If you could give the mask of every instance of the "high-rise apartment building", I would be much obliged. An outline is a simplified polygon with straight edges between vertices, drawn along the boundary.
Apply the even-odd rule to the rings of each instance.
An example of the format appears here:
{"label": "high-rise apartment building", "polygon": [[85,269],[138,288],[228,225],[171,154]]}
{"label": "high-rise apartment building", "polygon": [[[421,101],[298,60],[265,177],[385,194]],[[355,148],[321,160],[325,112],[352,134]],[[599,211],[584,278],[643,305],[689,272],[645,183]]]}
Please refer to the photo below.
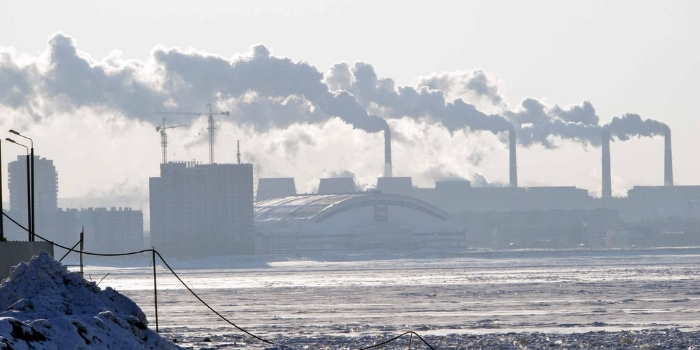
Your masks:
{"label": "high-rise apartment building", "polygon": [[[34,185],[35,189],[34,198],[35,231],[41,235],[51,230],[57,208],[58,176],[56,169],[52,160],[34,156]],[[8,164],[8,183],[10,199],[10,215],[21,224],[27,226],[28,197],[27,192],[27,155],[21,155]],[[11,223],[8,227],[8,238],[14,240],[27,240],[27,232]]]}
{"label": "high-rise apartment building", "polygon": [[150,178],[150,225],[151,241],[156,249],[169,255],[186,256],[225,255],[232,254],[253,254],[253,233],[254,229],[253,206],[253,164],[203,164],[195,162],[171,162],[161,165],[160,177]]}
{"label": "high-rise apartment building", "polygon": [[[52,160],[34,156],[34,178],[35,194],[34,203],[36,212],[49,212],[57,210],[58,175]],[[8,173],[9,179],[8,184],[10,192],[10,209],[13,211],[27,211],[27,156],[18,156],[16,160],[8,164]]]}

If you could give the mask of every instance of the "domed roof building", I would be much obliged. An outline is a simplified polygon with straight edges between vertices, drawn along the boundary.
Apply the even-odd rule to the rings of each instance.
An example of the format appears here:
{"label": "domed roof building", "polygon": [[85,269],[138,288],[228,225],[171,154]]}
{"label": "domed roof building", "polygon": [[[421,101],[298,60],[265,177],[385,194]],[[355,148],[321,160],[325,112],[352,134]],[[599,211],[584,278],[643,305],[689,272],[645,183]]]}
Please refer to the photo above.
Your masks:
{"label": "domed roof building", "polygon": [[255,251],[259,253],[319,252],[334,251],[359,251],[371,249],[416,250],[424,248],[454,248],[467,245],[464,230],[452,224],[449,215],[437,207],[415,198],[394,194],[387,194],[379,192],[354,192],[350,193],[297,195],[260,201],[255,204],[254,212],[255,220]]}

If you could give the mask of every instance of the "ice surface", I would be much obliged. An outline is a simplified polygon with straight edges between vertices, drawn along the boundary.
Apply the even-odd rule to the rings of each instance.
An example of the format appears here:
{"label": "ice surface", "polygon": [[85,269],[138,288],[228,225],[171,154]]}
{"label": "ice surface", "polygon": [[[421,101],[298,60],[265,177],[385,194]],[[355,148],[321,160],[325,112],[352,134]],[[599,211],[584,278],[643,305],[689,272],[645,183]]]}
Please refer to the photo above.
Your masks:
{"label": "ice surface", "polygon": [[[632,339],[634,347],[665,348],[698,347],[700,325],[700,249],[671,251],[577,251],[485,252],[457,255],[403,255],[391,254],[243,257],[223,257],[200,260],[169,261],[184,281],[215,309],[239,325],[263,337],[300,349],[357,349],[414,329],[438,349],[481,348],[547,348],[569,344],[568,348],[617,348],[625,338]],[[181,345],[195,348],[240,349],[265,349],[265,345],[233,329],[195,300],[162,266],[158,266],[158,293],[161,333]],[[117,267],[93,266],[86,268],[86,275],[98,280],[110,273],[99,286],[111,286],[133,299],[153,320],[152,268],[144,258],[141,266]],[[385,349],[407,349],[408,338],[403,338]],[[413,349],[427,349],[413,338]]]}
{"label": "ice surface", "polygon": [[22,263],[15,267],[10,276],[0,284],[0,322],[0,348],[5,349],[179,349],[148,328],[148,322],[144,313],[133,301],[109,287],[102,291],[94,282],[88,282],[80,275],[69,271],[47,253],[43,251],[27,263]]}

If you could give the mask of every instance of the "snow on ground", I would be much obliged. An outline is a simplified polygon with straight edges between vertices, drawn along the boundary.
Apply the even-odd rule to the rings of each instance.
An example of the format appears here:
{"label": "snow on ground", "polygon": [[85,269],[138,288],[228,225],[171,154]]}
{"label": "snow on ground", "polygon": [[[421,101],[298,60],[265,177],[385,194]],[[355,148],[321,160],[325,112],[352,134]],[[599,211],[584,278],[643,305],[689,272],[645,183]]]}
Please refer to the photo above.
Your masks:
{"label": "snow on ground", "polygon": [[148,322],[144,313],[136,304],[118,292],[110,288],[102,290],[93,282],[88,282],[79,274],[71,272],[43,251],[27,263],[22,263],[16,267],[8,279],[3,280],[0,286],[0,324],[0,348],[5,349],[172,349],[178,348],[148,328]]}

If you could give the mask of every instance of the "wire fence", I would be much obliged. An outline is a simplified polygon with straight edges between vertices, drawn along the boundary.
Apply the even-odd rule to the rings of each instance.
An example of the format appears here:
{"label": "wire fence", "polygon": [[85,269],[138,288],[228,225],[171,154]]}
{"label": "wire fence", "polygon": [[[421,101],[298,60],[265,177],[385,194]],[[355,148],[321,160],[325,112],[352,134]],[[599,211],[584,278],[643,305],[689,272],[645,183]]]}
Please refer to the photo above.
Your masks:
{"label": "wire fence", "polygon": [[[71,252],[92,256],[103,257],[117,257],[135,255],[145,253],[152,253],[152,260],[154,275],[154,292],[155,306],[156,330],[158,333],[157,291],[156,278],[156,265],[155,256],[157,255],[164,265],[170,272],[184,287],[188,291],[201,303],[221,319],[236,329],[253,338],[266,344],[273,345],[278,345],[278,344],[255,334],[239,326],[217,311],[206,302],[189,287],[166,261],[160,253],[154,248],[122,253],[97,253],[74,249],[82,240],[77,244],[71,248],[54,242],[43,237],[33,232],[34,236],[57,247],[64,249],[68,251],[62,259]],[[359,350],[366,350],[386,345],[395,341],[407,335],[409,336],[409,340],[408,349],[410,350],[412,341],[414,335],[432,350],[436,349],[415,331],[407,331],[401,334],[376,344],[358,349]],[[28,232],[28,229],[3,212],[3,215],[19,227]]]}

